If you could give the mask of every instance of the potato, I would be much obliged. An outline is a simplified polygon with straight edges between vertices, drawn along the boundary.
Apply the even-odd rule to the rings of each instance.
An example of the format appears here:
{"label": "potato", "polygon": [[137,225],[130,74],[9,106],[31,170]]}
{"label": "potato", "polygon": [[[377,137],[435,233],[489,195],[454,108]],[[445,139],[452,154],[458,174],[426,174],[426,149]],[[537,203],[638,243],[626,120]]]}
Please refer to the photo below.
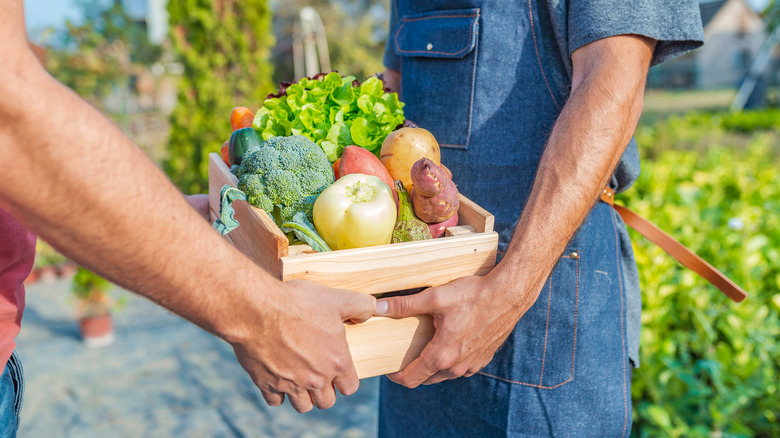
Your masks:
{"label": "potato", "polygon": [[414,186],[411,177],[411,169],[415,162],[422,158],[428,158],[438,165],[441,161],[441,155],[438,143],[432,134],[424,128],[416,128],[406,127],[392,132],[385,138],[380,151],[380,159],[394,180],[400,180],[410,192]]}

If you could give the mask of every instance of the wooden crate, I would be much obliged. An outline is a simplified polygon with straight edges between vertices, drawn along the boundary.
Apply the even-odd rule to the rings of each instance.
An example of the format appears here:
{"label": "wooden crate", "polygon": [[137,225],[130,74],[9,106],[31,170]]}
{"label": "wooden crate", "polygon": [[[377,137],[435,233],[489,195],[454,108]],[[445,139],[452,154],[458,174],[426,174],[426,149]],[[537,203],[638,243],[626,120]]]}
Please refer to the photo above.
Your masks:
{"label": "wooden crate", "polygon": [[[446,237],[422,241],[391,244],[321,253],[314,252],[306,245],[289,245],[287,238],[264,211],[245,202],[234,202],[234,217],[241,225],[225,237],[238,249],[273,276],[283,281],[305,279],[329,286],[373,294],[441,285],[466,275],[485,275],[495,266],[497,252],[498,236],[493,230],[494,217],[461,194],[458,226],[449,228]],[[431,338],[434,330],[431,318],[426,316],[398,319],[374,317],[361,324],[345,323],[348,343],[359,378],[371,377],[399,371],[416,357]],[[219,215],[220,192],[225,183],[236,187],[237,181],[217,153],[209,155],[209,198],[212,221]]]}

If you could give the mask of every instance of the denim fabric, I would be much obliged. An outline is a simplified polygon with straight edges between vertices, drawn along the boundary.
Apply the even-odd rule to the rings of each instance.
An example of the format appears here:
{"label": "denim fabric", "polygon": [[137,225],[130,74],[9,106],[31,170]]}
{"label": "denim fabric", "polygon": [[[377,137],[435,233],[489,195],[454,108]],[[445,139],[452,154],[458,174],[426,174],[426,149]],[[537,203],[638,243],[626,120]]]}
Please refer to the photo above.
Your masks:
{"label": "denim fabric", "polygon": [[610,206],[599,202],[583,225],[581,231],[570,243],[536,302],[521,319],[492,362],[477,375],[410,390],[382,378],[380,401],[380,437],[424,436],[428,437],[555,436],[600,437],[628,436],[631,426],[630,366],[626,330],[626,292],[623,286],[618,214]]}
{"label": "denim fabric", "polygon": [[[402,72],[402,94],[406,117],[434,133],[442,146],[442,159],[453,172],[458,189],[495,215],[501,251],[505,250],[529,193],[546,140],[571,90],[571,52],[588,43],[607,36],[627,33],[647,35],[659,41],[651,63],[657,63],[700,46],[703,38],[698,6],[694,0],[667,2],[639,0],[619,0],[496,2],[442,0],[423,2],[398,0],[392,2],[390,30],[384,61],[386,66]],[[624,265],[629,269],[629,339],[631,358],[638,365],[639,318],[641,306],[638,279],[630,251],[625,251]],[[637,179],[640,169],[637,145],[632,138],[612,176],[611,185],[617,193],[626,189]],[[627,233],[622,229],[623,247],[630,247]]]}
{"label": "denim fabric", "polygon": [[24,391],[24,377],[21,363],[15,351],[6,364],[4,370],[0,376],[0,438],[15,438],[19,425],[20,412],[22,407]]}
{"label": "denim fabric", "polygon": [[[393,1],[384,65],[401,72],[401,94],[407,118],[432,132],[442,145],[442,160],[451,170],[460,191],[495,215],[495,227],[500,236],[499,251],[505,250],[531,190],[546,141],[571,91],[571,52],[586,44],[611,35],[640,34],[659,40],[652,62],[657,63],[701,45],[703,37],[696,1],[662,2],[658,0],[531,0],[518,2],[465,0]],[[626,436],[630,428],[630,358],[637,365],[641,302],[636,266],[625,226],[611,208],[598,202],[562,257],[543,292],[481,375],[408,391],[384,379],[380,402],[380,431],[382,436],[488,436],[497,435],[526,436]],[[627,189],[636,179],[640,171],[637,144],[631,140],[610,182],[617,192]]]}

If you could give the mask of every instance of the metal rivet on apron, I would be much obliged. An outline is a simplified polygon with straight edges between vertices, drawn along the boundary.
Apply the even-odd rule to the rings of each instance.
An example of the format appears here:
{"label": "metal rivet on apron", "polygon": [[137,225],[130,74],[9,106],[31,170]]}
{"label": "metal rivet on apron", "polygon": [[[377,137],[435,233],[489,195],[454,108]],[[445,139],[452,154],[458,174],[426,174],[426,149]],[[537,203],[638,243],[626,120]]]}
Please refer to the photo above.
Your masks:
{"label": "metal rivet on apron", "polygon": [[572,251],[569,255],[570,258],[573,259],[578,259],[579,257],[579,253],[576,251]]}
{"label": "metal rivet on apron", "polygon": [[431,49],[432,51],[433,45],[432,43],[428,43],[426,47],[426,49],[430,51]]}

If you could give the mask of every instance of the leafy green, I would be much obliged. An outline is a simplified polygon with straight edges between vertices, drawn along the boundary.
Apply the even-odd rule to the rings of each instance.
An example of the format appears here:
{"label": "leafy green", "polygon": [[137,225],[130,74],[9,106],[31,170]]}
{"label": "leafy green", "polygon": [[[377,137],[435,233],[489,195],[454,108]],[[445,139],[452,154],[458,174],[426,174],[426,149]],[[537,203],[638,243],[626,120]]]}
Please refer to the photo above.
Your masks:
{"label": "leafy green", "polygon": [[238,200],[241,201],[246,201],[248,196],[242,191],[229,185],[224,185],[220,194],[220,216],[212,225],[215,230],[224,236],[239,226],[239,222],[234,217],[235,211],[232,206],[232,203]]}
{"label": "leafy green", "polygon": [[758,112],[728,113],[693,113],[641,128],[636,136],[643,156],[643,172],[636,184],[616,199],[660,226],[726,274],[749,293],[746,300],[737,304],[640,236],[632,234],[643,293],[643,308],[640,356],[641,367],[634,372],[632,390],[635,411],[633,436],[643,437],[728,437],[780,437],[780,385],[776,376],[780,375],[780,186],[777,173],[780,166],[780,125],[770,122],[778,110]]}
{"label": "leafy green", "polygon": [[286,233],[293,232],[297,238],[305,242],[317,252],[329,252],[331,250],[327,244],[316,231],[315,226],[311,223],[303,212],[298,212],[293,218],[293,220],[282,224],[281,230]]}
{"label": "leafy green", "polygon": [[319,144],[331,162],[335,162],[341,155],[347,145],[358,145],[378,155],[381,144],[387,135],[404,122],[403,103],[399,101],[397,93],[385,93],[381,79],[372,77],[358,85],[353,76],[342,76],[334,71],[317,79],[304,78],[286,88],[283,96],[267,98],[255,116],[253,126],[266,140],[276,136],[302,135]]}

